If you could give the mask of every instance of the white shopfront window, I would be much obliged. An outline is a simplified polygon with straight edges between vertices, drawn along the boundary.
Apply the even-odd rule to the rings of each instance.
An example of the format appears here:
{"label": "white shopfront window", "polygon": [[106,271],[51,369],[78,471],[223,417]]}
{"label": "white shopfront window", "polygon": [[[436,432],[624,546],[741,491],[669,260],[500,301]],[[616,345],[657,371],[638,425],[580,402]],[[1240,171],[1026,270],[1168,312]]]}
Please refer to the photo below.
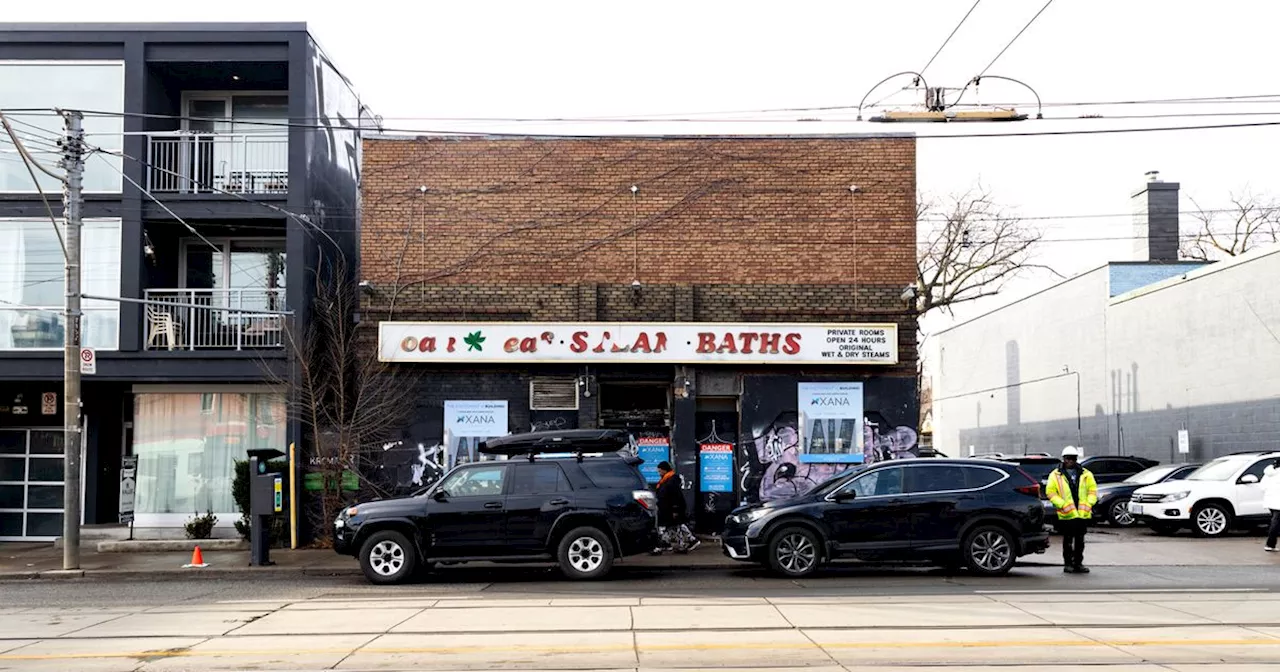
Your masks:
{"label": "white shopfront window", "polygon": [[135,388],[133,454],[138,457],[138,476],[135,509],[137,527],[180,527],[195,514],[211,511],[219,516],[218,527],[230,527],[239,516],[232,494],[235,461],[247,459],[247,450],[261,448],[286,449],[286,400],[284,394],[270,390],[145,391]]}

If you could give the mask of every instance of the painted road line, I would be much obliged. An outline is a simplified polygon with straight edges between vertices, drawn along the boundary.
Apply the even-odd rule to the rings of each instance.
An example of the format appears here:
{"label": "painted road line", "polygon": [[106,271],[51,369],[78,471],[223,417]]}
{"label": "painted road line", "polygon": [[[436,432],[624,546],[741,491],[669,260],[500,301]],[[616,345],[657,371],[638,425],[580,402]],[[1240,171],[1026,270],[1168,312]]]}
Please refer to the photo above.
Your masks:
{"label": "painted road line", "polygon": [[1117,595],[1150,593],[1163,594],[1190,593],[1245,593],[1272,592],[1266,588],[1150,588],[1146,589],[1058,589],[1032,590],[984,590],[974,591],[974,595],[1016,595],[1107,594]]}
{"label": "painted road line", "polygon": [[[1232,639],[1141,640],[1137,639],[1097,640],[1024,640],[973,642],[940,641],[928,642],[844,642],[819,645],[789,642],[660,644],[637,647],[642,651],[693,652],[725,650],[892,649],[922,648],[934,650],[1069,647],[1090,648],[1143,647],[1207,647],[1280,646],[1280,639]],[[44,654],[0,654],[0,661],[48,661],[105,658],[142,658],[146,659],[253,656],[273,655],[278,656],[355,653],[400,655],[417,654],[438,654],[512,653],[550,655],[635,651],[635,645],[570,646],[519,645],[496,645],[380,648],[375,647],[327,649],[225,650],[164,650],[92,653]],[[64,642],[73,640],[46,640]]]}

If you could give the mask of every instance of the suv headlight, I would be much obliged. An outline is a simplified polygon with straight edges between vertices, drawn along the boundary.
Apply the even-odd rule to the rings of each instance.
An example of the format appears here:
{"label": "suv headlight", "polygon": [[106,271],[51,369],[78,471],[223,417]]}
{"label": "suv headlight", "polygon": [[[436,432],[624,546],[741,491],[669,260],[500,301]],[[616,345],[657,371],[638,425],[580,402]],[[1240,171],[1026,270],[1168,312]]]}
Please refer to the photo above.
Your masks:
{"label": "suv headlight", "polygon": [[1172,502],[1187,498],[1191,491],[1181,491],[1179,492],[1167,494],[1160,498],[1159,502]]}
{"label": "suv headlight", "polygon": [[758,508],[745,511],[729,516],[730,521],[736,524],[748,524],[763,517],[767,514],[768,510],[763,508]]}

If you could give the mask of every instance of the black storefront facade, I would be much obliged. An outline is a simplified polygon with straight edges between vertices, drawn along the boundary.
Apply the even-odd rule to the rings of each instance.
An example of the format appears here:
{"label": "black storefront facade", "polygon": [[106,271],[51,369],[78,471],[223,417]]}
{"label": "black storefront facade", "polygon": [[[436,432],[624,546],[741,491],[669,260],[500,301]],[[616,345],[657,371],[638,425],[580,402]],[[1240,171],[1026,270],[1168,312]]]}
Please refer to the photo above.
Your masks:
{"label": "black storefront facade", "polygon": [[918,399],[914,376],[902,375],[899,325],[892,323],[823,324],[382,322],[379,329],[379,357],[393,366],[413,367],[421,376],[413,395],[414,412],[401,442],[385,452],[383,467],[398,490],[417,489],[457,462],[478,459],[474,448],[484,437],[535,430],[587,428],[625,428],[636,437],[647,478],[656,481],[656,461],[669,460],[677,469],[700,531],[717,532],[726,512],[741,503],[771,500],[802,494],[830,476],[862,463],[913,456],[917,442]]}

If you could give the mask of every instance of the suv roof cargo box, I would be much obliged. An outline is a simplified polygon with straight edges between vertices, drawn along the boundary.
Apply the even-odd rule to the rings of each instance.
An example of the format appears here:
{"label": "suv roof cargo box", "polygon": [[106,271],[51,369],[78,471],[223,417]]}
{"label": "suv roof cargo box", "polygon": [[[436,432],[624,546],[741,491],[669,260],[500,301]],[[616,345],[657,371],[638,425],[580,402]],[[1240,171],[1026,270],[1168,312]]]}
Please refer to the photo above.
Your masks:
{"label": "suv roof cargo box", "polygon": [[513,456],[520,455],[534,455],[550,453],[611,453],[629,449],[633,442],[632,434],[624,430],[600,429],[535,432],[498,437],[481,443],[478,448],[481,454]]}

